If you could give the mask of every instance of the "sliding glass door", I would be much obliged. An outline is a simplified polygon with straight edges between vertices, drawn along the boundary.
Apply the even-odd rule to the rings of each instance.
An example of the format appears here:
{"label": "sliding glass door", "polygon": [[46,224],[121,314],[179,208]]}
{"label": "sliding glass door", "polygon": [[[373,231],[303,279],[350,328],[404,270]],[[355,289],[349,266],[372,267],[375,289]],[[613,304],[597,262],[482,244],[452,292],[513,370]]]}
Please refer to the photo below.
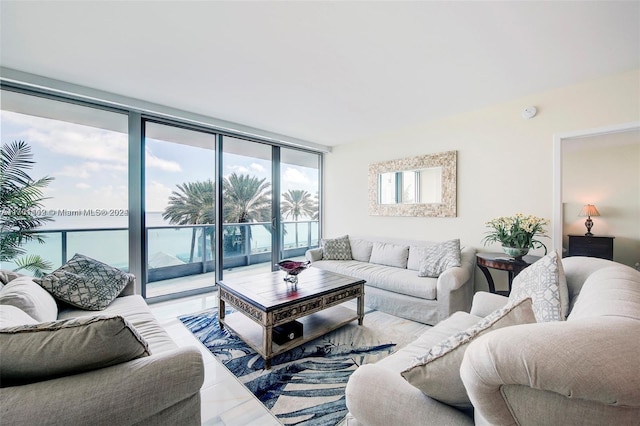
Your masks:
{"label": "sliding glass door", "polygon": [[146,121],[144,131],[145,137],[144,141],[146,262],[147,272],[146,297],[150,298],[188,291],[192,291],[214,286],[215,232],[215,141],[216,135],[153,122]]}

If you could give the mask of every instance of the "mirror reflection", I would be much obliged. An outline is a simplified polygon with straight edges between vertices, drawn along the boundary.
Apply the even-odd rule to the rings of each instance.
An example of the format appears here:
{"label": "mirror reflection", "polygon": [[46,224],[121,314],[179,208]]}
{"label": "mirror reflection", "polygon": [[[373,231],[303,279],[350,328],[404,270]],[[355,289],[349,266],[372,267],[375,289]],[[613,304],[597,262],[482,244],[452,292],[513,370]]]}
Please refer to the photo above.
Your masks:
{"label": "mirror reflection", "polygon": [[441,153],[417,156],[371,164],[369,168],[369,214],[373,215],[394,216],[413,216],[456,217],[456,171],[457,154],[455,150]]}
{"label": "mirror reflection", "polygon": [[442,167],[431,167],[422,169],[383,173],[379,174],[379,187],[378,200],[379,204],[409,204],[432,203],[442,203]]}

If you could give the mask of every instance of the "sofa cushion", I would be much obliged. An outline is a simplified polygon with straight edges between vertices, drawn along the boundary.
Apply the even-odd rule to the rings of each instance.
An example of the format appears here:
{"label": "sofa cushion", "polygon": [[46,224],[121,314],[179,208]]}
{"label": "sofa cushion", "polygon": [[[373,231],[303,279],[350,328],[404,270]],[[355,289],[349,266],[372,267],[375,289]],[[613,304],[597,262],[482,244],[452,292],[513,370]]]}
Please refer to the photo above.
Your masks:
{"label": "sofa cushion", "polygon": [[559,321],[566,319],[569,306],[568,289],[561,261],[555,251],[540,259],[525,269],[513,280],[511,292],[509,296],[509,301],[515,301],[522,298],[531,297],[533,301],[533,308],[538,322]]}
{"label": "sofa cushion", "polygon": [[52,273],[42,278],[34,280],[60,300],[77,307],[88,310],[103,310],[118,296],[132,278],[132,275],[119,269],[83,255],[75,254],[70,260]]}
{"label": "sofa cushion", "polygon": [[423,277],[432,277],[437,278],[444,271],[452,267],[459,267],[461,264],[460,243],[459,239],[453,239],[428,247],[424,247],[420,250],[422,255],[419,265],[418,276]]}
{"label": "sofa cushion", "polygon": [[532,307],[532,302],[530,298],[526,298],[508,304],[504,307],[493,312],[471,327],[461,332],[455,334],[431,348],[426,354],[415,359],[414,364],[400,373],[408,382],[419,389],[430,397],[450,405],[467,408],[472,406],[460,377],[459,371],[466,348],[477,337],[496,329],[520,324],[535,323],[535,317]]}
{"label": "sofa cushion", "polygon": [[374,242],[371,255],[369,262],[376,264],[406,269],[409,252],[409,245],[399,245],[390,243]]}
{"label": "sofa cushion", "polygon": [[579,296],[566,321],[582,321],[588,318],[599,317],[622,317],[640,320],[640,272],[628,266],[619,264],[613,264],[614,266],[605,267],[592,273],[585,281]]}
{"label": "sofa cushion", "polygon": [[107,316],[101,315],[11,327],[0,330],[0,345],[3,349],[0,373],[0,381],[3,387],[73,374],[114,365],[141,357],[150,355],[147,343],[129,323],[122,316]]}
{"label": "sofa cushion", "polygon": [[350,238],[350,244],[352,259],[357,261],[364,262],[369,262],[371,255],[373,247],[373,242],[364,239],[354,238]]}
{"label": "sofa cushion", "polygon": [[11,305],[20,309],[39,322],[52,321],[57,320],[58,310],[55,299],[46,291],[32,280],[32,278],[27,276],[20,276],[12,280],[0,290],[0,305]]}
{"label": "sofa cushion", "polygon": [[37,321],[22,310],[17,307],[10,305],[0,305],[0,328],[5,328],[28,324],[35,324],[39,321]]}
{"label": "sofa cushion", "polygon": [[352,257],[349,239],[347,235],[332,239],[321,239],[321,246],[323,255],[323,259],[332,260],[351,260]]}
{"label": "sofa cushion", "polygon": [[428,300],[435,300],[437,291],[437,278],[432,278],[418,277],[415,271],[404,269],[391,267],[370,263],[354,261],[343,261],[323,260],[313,263],[314,267],[357,278],[364,279],[367,287],[375,287],[380,289]]}

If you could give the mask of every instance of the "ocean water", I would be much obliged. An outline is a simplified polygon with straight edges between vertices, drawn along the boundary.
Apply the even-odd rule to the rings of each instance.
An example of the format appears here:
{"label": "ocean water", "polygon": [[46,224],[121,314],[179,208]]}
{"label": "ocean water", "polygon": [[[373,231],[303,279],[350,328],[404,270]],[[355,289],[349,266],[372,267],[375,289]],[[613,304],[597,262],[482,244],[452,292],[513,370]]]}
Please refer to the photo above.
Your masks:
{"label": "ocean water", "polygon": [[[62,250],[63,244],[63,233],[66,237],[67,258],[71,258],[76,252],[82,254],[119,268],[128,269],[128,220],[126,216],[116,217],[93,215],[54,215],[54,221],[48,223],[42,228],[44,244],[33,241],[25,244],[26,254],[37,254],[52,263],[54,269],[64,263]],[[162,219],[161,213],[147,213],[146,221],[147,225],[149,267],[161,266],[169,262],[188,262],[190,255],[192,235],[192,228],[175,227]],[[251,253],[271,251],[271,234],[261,225],[251,225]],[[298,237],[299,245],[306,245],[310,226],[312,233],[312,242],[318,242],[318,230],[317,223],[302,222],[298,224]],[[295,223],[285,223],[284,247],[295,247]],[[12,262],[4,262],[0,267],[2,269],[15,269],[16,265]],[[196,237],[196,247],[194,261],[201,260],[201,255]],[[210,246],[206,258],[211,259]],[[202,234],[198,230],[197,237]]]}

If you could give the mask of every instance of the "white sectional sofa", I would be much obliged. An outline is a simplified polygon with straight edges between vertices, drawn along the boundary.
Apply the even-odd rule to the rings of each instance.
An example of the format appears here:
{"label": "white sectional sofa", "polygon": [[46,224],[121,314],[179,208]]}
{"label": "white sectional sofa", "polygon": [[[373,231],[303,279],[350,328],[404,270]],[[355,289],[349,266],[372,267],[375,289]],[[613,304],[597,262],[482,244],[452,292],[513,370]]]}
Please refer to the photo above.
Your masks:
{"label": "white sectional sofa", "polygon": [[[474,336],[468,330],[505,307],[509,299],[503,296],[484,292],[476,292],[471,313],[458,312],[425,332],[413,342],[379,362],[360,366],[350,377],[346,390],[346,403],[350,412],[345,423],[349,426],[424,425],[591,425],[639,425],[640,416],[640,272],[627,266],[603,259],[584,257],[563,258],[559,275],[564,275],[568,289],[568,315],[566,320],[536,321],[538,315],[525,321],[518,321]],[[444,354],[438,352],[429,361],[433,367],[419,387],[404,376],[420,356],[424,357],[457,333],[471,343]],[[470,404],[454,401],[460,395],[453,390],[462,388]],[[539,286],[550,276],[540,267],[541,273],[534,286]],[[551,293],[550,289],[540,293],[545,300]]]}
{"label": "white sectional sofa", "polygon": [[435,324],[457,311],[470,311],[474,288],[474,274],[476,262],[476,251],[473,247],[459,250],[459,266],[448,268],[436,277],[419,277],[420,263],[425,256],[425,249],[437,249],[444,243],[416,240],[370,237],[348,236],[348,245],[350,249],[350,260],[328,260],[323,254],[323,246],[306,251],[306,258],[311,261],[311,266],[366,280],[365,289],[365,304],[369,307],[401,317],[428,324]]}
{"label": "white sectional sofa", "polygon": [[0,402],[0,425],[201,425],[200,389],[204,379],[204,368],[201,353],[197,347],[178,347],[155,318],[143,298],[134,294],[134,279],[120,293],[104,310],[83,310],[60,303],[30,278],[0,271]]}

